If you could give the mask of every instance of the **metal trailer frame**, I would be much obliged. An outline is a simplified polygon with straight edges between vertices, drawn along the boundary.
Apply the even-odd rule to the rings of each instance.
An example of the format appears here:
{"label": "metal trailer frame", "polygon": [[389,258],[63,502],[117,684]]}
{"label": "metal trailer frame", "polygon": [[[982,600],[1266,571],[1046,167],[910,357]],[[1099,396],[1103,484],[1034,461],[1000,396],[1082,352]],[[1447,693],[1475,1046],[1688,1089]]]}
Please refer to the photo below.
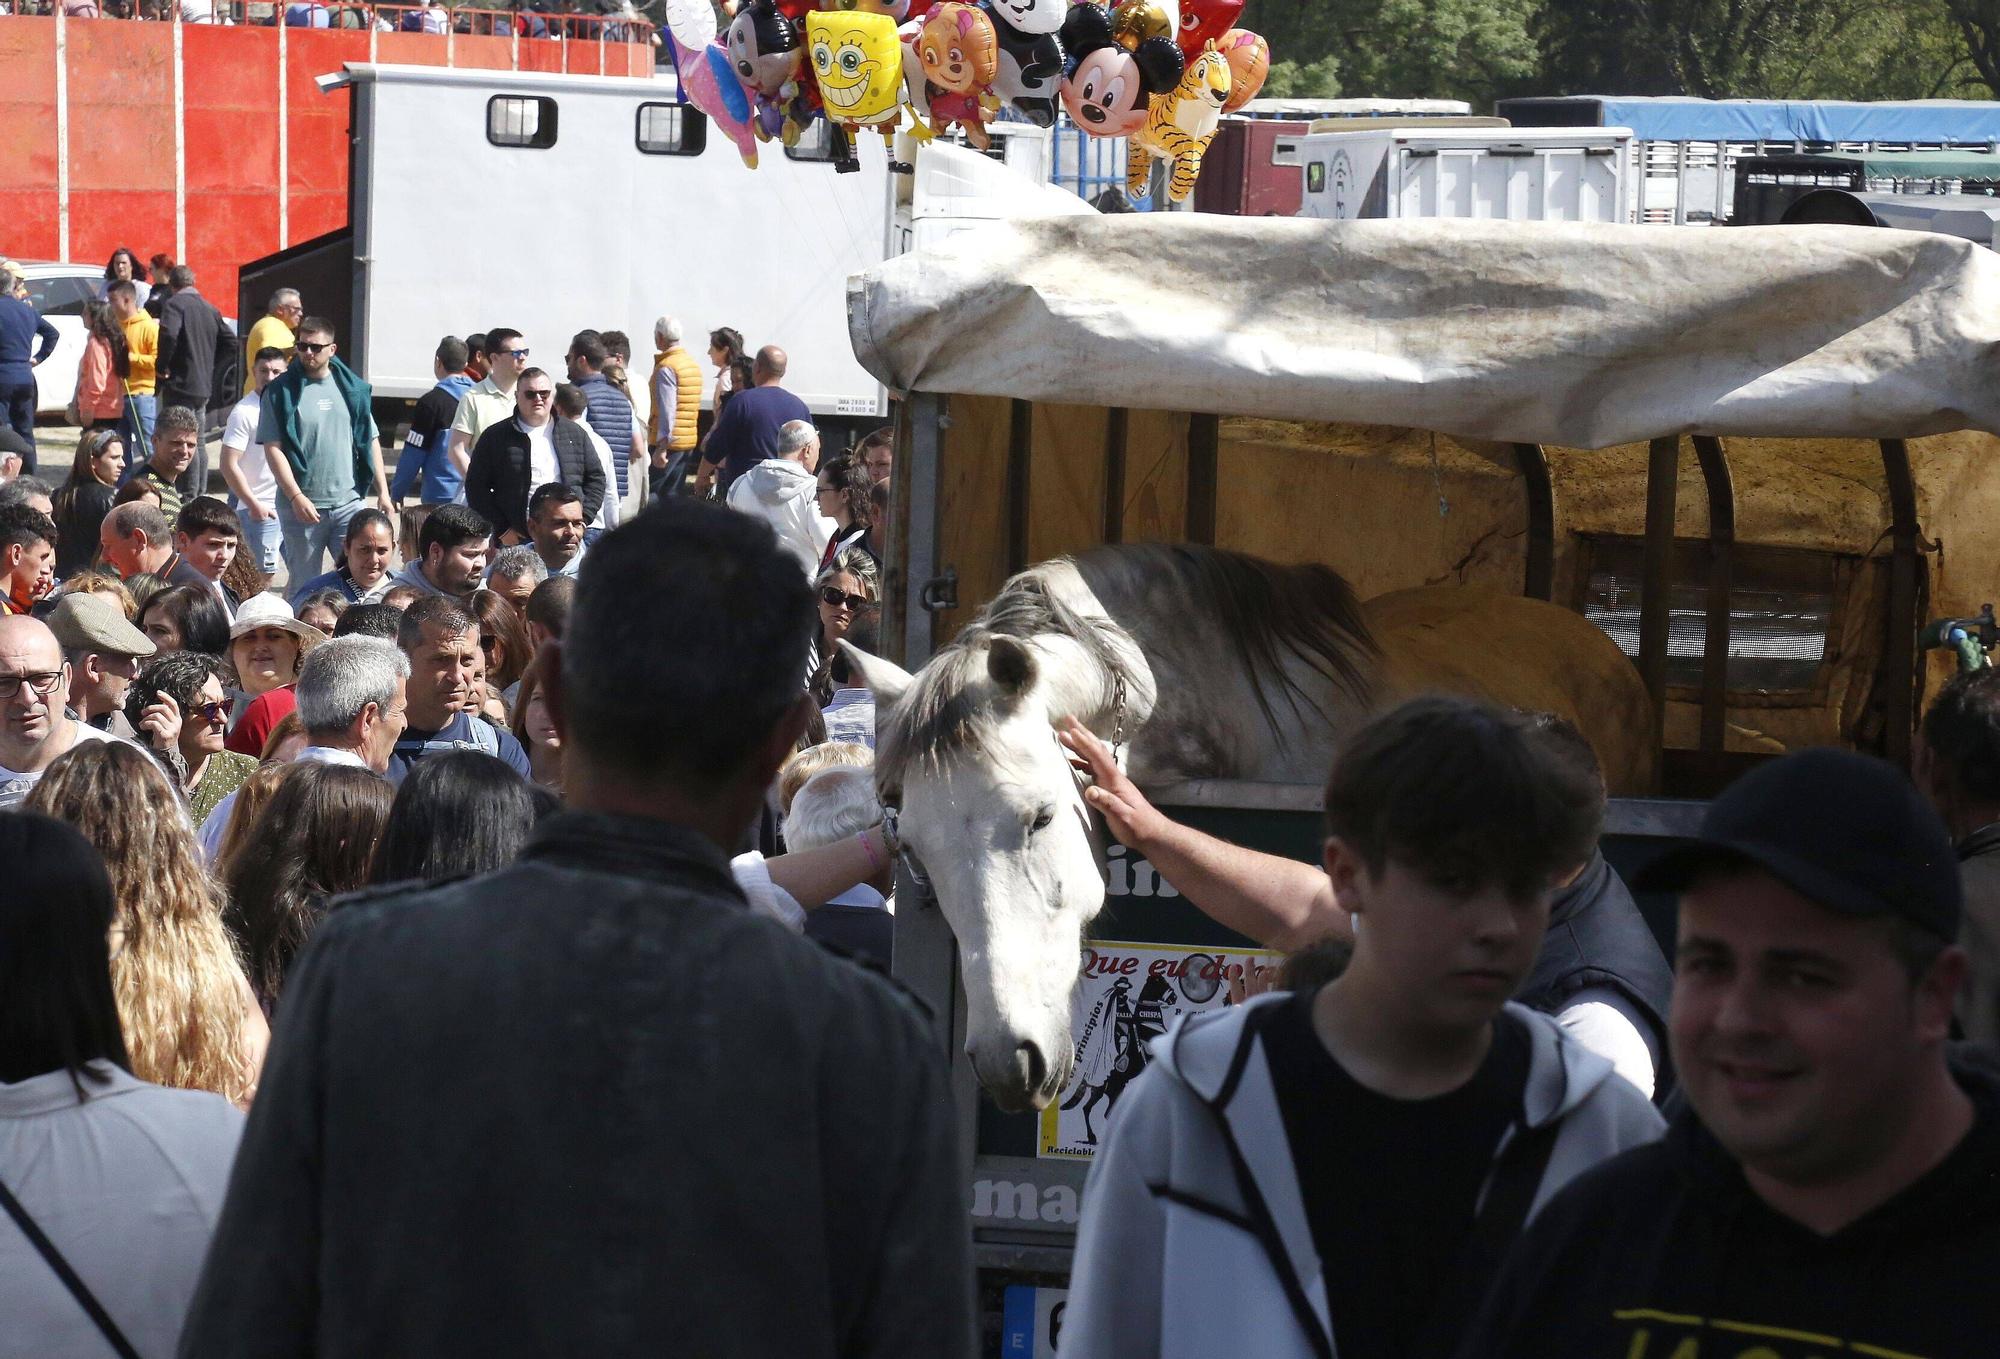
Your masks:
{"label": "metal trailer frame", "polygon": [[[1086,1164],[985,1154],[978,1149],[980,1093],[964,1049],[965,1017],[953,936],[940,911],[904,909],[897,916],[893,973],[932,1009],[938,1041],[946,1047],[974,1220],[975,1255],[979,1268],[1047,1281],[1067,1272]],[[1720,437],[1654,438],[1648,456],[1639,666],[1658,713],[1665,707],[1670,581],[1680,458],[1690,445],[1708,490],[1704,643],[1698,760],[1720,781],[1744,760],[1725,753],[1726,675],[1736,514],[1734,488],[1726,447]],[[950,398],[914,391],[900,404],[892,513],[894,552],[886,566],[883,638],[907,669],[920,668],[941,645],[935,613],[958,606],[956,574],[947,558],[940,502]],[[1886,755],[1900,762],[1909,753],[1918,701],[1920,550],[1916,489],[1904,440],[1879,440],[1890,509],[1889,641],[1884,663],[1890,677]],[[1538,443],[1513,444],[1528,513],[1522,592],[1551,600],[1556,539],[1548,452]],[[1146,790],[1162,808],[1311,813],[1319,810],[1318,788],[1209,779]],[[1214,542],[1220,416],[1193,412],[1188,431],[1188,491],[1181,536],[1190,543]],[[1027,565],[1031,404],[1017,399],[1011,407],[1003,515],[1009,573]],[[1704,804],[1660,798],[1613,799],[1606,818],[1605,837],[1665,844],[1693,833]],[[1122,541],[1128,410],[1107,411],[1101,520],[1104,542]],[[899,867],[896,896],[906,904],[921,901],[923,890]]]}

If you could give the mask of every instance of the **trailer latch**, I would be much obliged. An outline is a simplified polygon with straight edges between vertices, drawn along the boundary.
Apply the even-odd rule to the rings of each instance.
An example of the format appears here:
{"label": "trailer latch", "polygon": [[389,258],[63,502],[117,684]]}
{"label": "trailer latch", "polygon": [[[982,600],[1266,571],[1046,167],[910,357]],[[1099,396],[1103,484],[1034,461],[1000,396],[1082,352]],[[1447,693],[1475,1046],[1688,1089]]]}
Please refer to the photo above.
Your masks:
{"label": "trailer latch", "polygon": [[918,592],[919,605],[929,612],[939,612],[958,608],[958,579],[955,568],[947,566],[941,574],[928,580]]}

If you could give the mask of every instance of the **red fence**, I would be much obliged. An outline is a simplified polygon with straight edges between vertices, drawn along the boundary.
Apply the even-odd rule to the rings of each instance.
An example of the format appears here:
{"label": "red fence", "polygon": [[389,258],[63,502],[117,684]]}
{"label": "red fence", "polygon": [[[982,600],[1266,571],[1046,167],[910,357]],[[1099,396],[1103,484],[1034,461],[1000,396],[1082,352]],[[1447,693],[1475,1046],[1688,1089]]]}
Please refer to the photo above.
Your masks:
{"label": "red fence", "polygon": [[[325,29],[21,17],[0,21],[0,256],[102,263],[121,245],[143,258],[162,251],[195,268],[205,294],[230,309],[240,264],[347,224],[348,95],[320,93],[313,79],[356,61],[650,77],[654,66],[649,31],[625,21],[608,30],[597,20],[545,16],[551,35],[382,31],[376,26]],[[397,24],[405,7],[340,5],[332,21]],[[467,25],[490,30],[497,15],[460,10]],[[539,17],[507,15],[521,29]]]}

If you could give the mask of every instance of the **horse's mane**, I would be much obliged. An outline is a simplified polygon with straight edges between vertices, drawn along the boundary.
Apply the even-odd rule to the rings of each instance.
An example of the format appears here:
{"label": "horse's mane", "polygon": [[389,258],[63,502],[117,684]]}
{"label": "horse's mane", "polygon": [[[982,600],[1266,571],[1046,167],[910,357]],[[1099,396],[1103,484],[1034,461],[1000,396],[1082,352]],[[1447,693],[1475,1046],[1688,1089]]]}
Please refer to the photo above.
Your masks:
{"label": "horse's mane", "polygon": [[1279,726],[1274,700],[1283,700],[1298,714],[1301,704],[1330,719],[1285,664],[1287,656],[1303,662],[1355,700],[1365,700],[1370,685],[1362,663],[1379,654],[1350,583],[1331,568],[1317,563],[1279,564],[1238,552],[1196,545],[1133,544],[1096,549],[1083,555],[1078,564],[1085,578],[1116,575],[1125,579],[1124,592],[1133,596],[1161,581],[1170,581],[1178,594],[1219,629],[1249,680],[1267,723]]}
{"label": "horse's mane", "polygon": [[1221,630],[1251,683],[1267,721],[1278,726],[1273,700],[1319,708],[1285,664],[1288,656],[1303,662],[1358,699],[1369,687],[1361,663],[1376,652],[1361,609],[1348,582],[1329,568],[1316,564],[1280,565],[1235,552],[1201,546],[1138,544],[1106,547],[1030,568],[1010,579],[976,619],[926,665],[880,725],[876,769],[883,788],[896,788],[911,760],[936,760],[946,753],[978,749],[1000,711],[977,681],[985,672],[982,650],[994,636],[1021,639],[1055,633],[1078,643],[1113,685],[1127,665],[1113,639],[1122,631],[1112,621],[1084,615],[1049,589],[1050,566],[1068,562],[1089,582],[1119,580],[1119,589],[1096,588],[1098,594],[1136,598],[1166,582],[1176,595]]}
{"label": "horse's mane", "polygon": [[878,781],[887,789],[897,786],[910,760],[934,760],[949,752],[979,749],[991,717],[1006,710],[977,694],[974,682],[986,672],[982,648],[996,636],[1025,641],[1039,635],[1057,634],[1076,642],[1108,677],[1122,676],[1128,668],[1112,639],[1118,631],[1114,623],[1084,615],[1048,589],[1049,563],[1042,563],[1013,576],[984,610],[919,672],[877,734],[876,766]]}

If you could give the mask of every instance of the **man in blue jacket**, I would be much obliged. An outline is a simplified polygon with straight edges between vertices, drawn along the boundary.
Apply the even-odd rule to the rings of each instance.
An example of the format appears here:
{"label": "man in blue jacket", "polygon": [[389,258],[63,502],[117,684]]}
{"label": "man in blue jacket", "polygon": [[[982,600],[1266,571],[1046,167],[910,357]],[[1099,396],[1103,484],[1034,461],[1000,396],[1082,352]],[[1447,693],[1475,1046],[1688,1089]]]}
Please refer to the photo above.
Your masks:
{"label": "man in blue jacket", "polygon": [[449,456],[450,430],[460,402],[474,381],[463,371],[471,354],[465,341],[453,336],[443,337],[434,356],[434,371],[439,384],[418,400],[398,460],[391,488],[391,498],[399,505],[415,490],[424,506],[452,503],[462,500],[462,475]]}
{"label": "man in blue jacket", "polygon": [[31,304],[13,296],[20,279],[10,270],[0,269],[0,408],[4,408],[4,420],[28,446],[23,458],[21,472],[29,475],[36,471],[34,424],[38,393],[32,370],[50,356],[60,338],[54,325],[37,313]]}

